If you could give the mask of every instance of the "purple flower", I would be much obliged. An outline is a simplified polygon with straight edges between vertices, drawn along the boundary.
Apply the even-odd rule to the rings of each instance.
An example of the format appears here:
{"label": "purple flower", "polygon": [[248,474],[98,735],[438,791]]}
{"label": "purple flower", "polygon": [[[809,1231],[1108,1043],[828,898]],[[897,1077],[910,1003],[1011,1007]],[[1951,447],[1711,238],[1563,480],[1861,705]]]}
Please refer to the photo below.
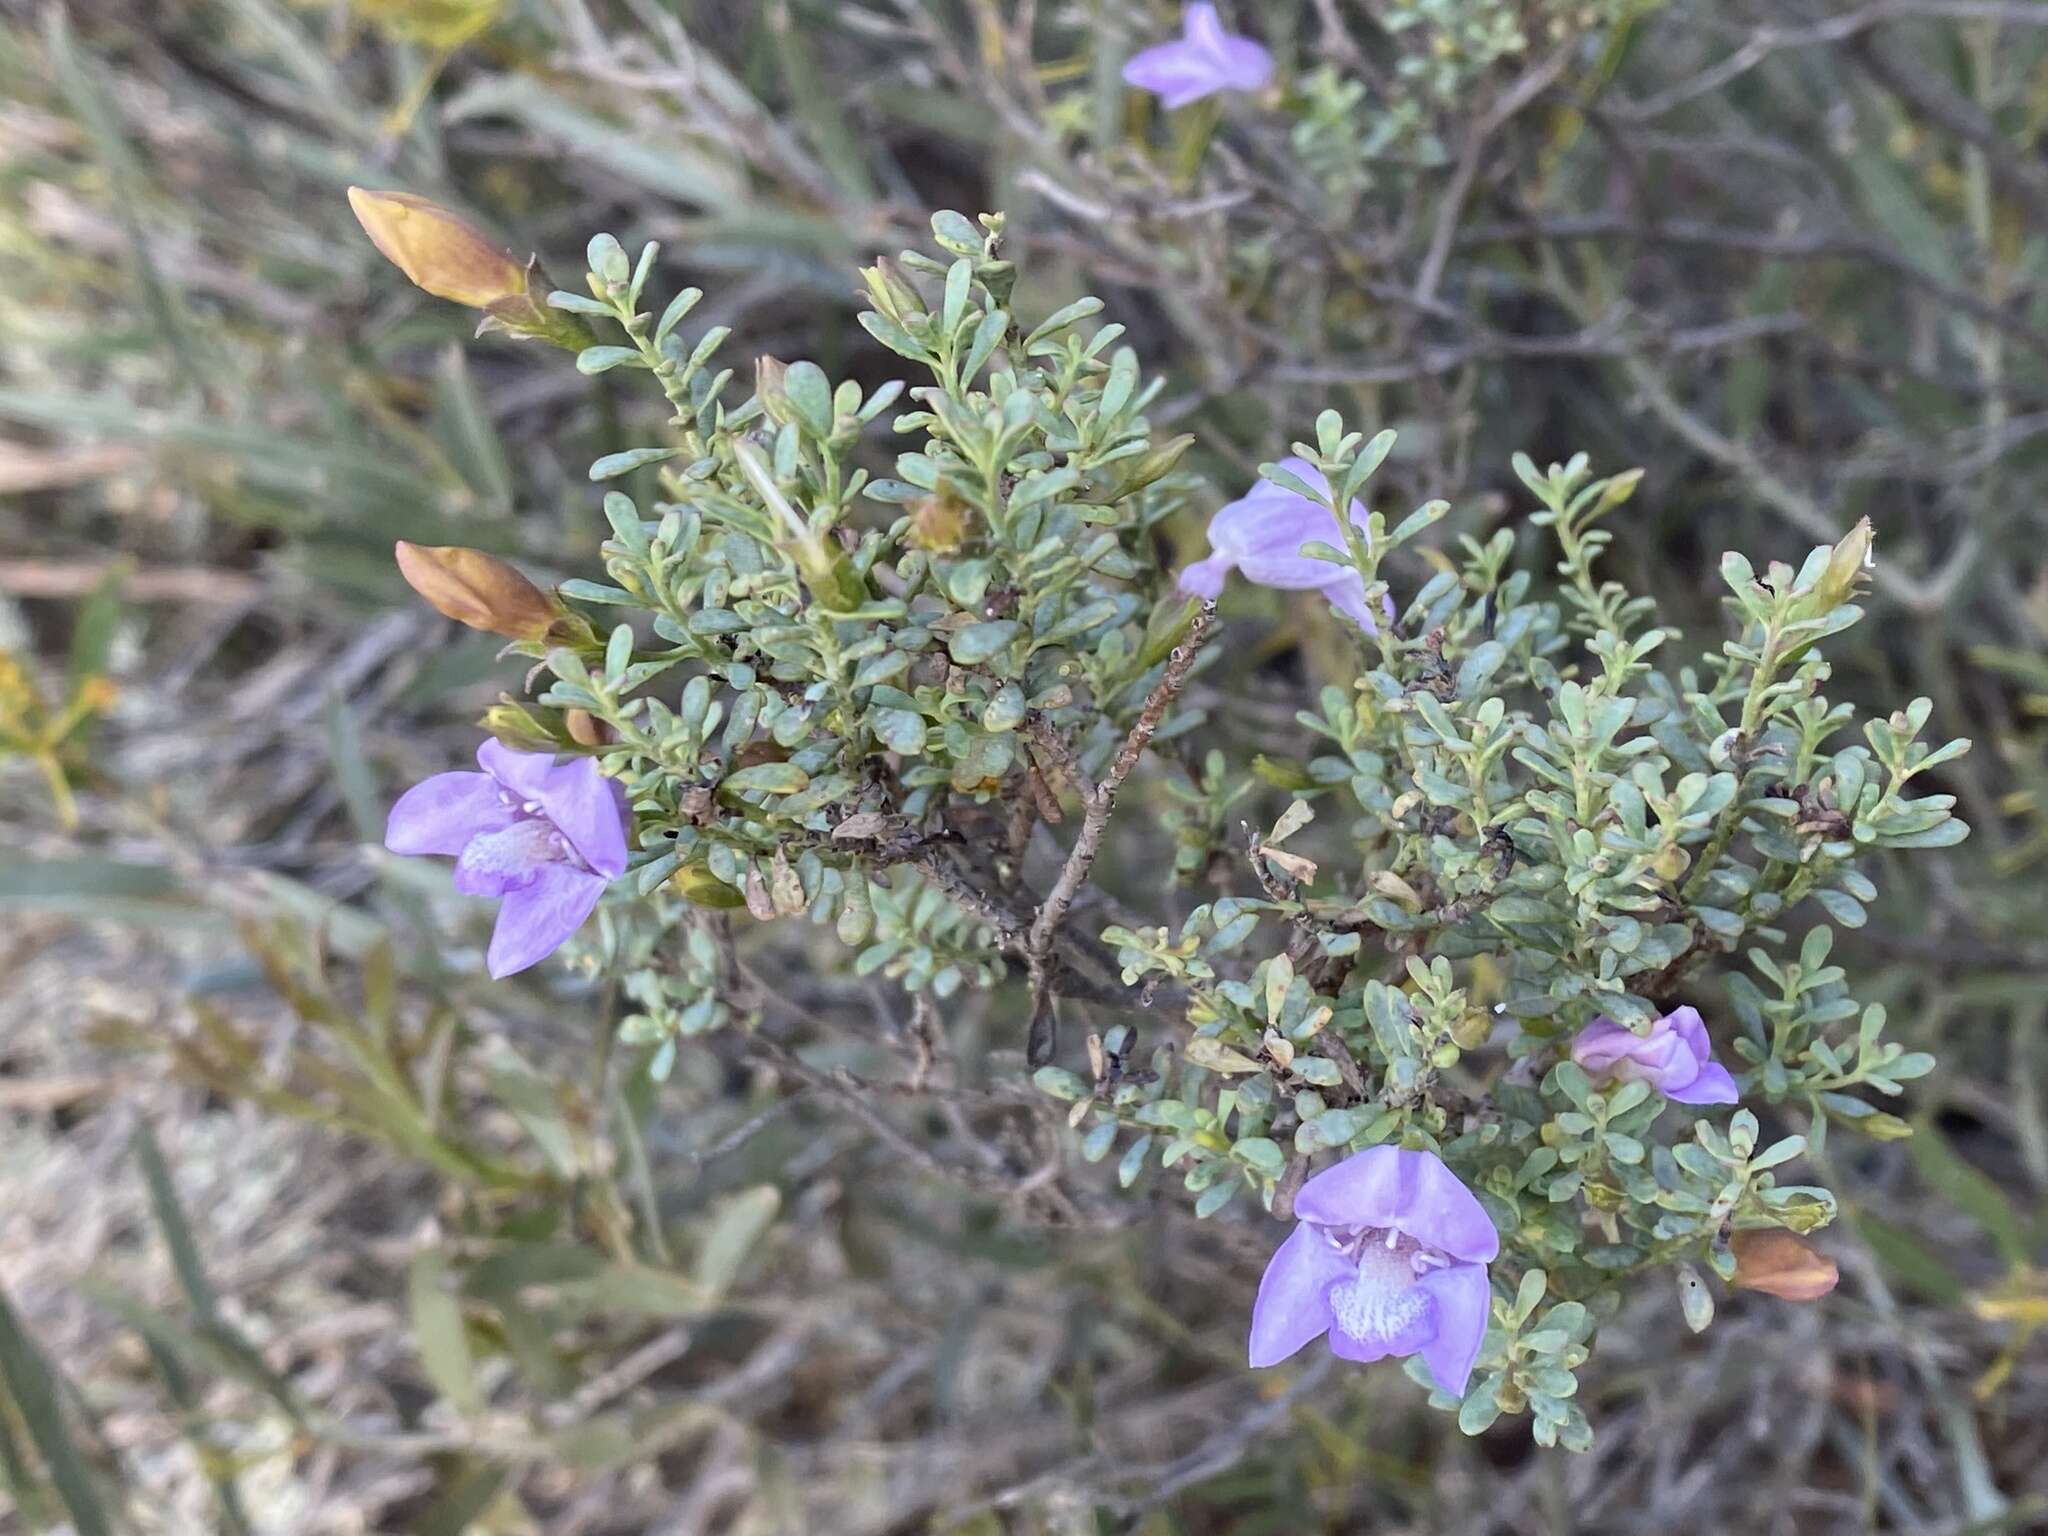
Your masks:
{"label": "purple flower", "polygon": [[[1255,584],[1283,590],[1318,590],[1330,604],[1370,634],[1378,629],[1365,601],[1363,577],[1355,570],[1300,554],[1305,543],[1320,541],[1341,549],[1345,542],[1332,509],[1262,478],[1245,496],[1222,507],[1208,525],[1212,556],[1181,571],[1178,587],[1187,594],[1212,599],[1219,596],[1226,576],[1234,568]],[[1328,478],[1300,457],[1289,456],[1277,465],[1304,483],[1328,493]],[[1363,530],[1368,511],[1355,499],[1349,507],[1351,522]],[[1390,622],[1394,614],[1391,597],[1382,604]]]}
{"label": "purple flower", "polygon": [[1249,1343],[1250,1365],[1259,1368],[1279,1363],[1327,1332],[1331,1350],[1342,1359],[1362,1361],[1420,1353],[1438,1386],[1461,1397],[1489,1321],[1491,1294],[1486,1265],[1498,1254],[1498,1232],[1475,1197],[1432,1152],[1378,1145],[1356,1154],[1306,1181],[1295,1199],[1296,1228],[1270,1260],[1254,1304]]}
{"label": "purple flower", "polygon": [[630,820],[623,788],[585,757],[558,764],[550,754],[516,752],[493,740],[478,748],[479,772],[450,772],[431,777],[406,792],[390,810],[385,846],[399,855],[456,855],[455,888],[467,894],[503,898],[486,959],[490,975],[498,978],[526,969],[553,952],[580,928],[609,882],[625,871]]}
{"label": "purple flower", "polygon": [[1669,1100],[1690,1105],[1736,1103],[1740,1098],[1732,1075],[1712,1058],[1712,1045],[1700,1014],[1692,1007],[1682,1007],[1654,1021],[1646,1035],[1639,1035],[1601,1016],[1574,1038],[1571,1054],[1574,1061],[1593,1077],[1646,1081]]}
{"label": "purple flower", "polygon": [[1127,84],[1158,96],[1168,109],[1177,109],[1222,90],[1252,92],[1261,89],[1271,77],[1274,63],[1269,51],[1250,39],[1225,32],[1213,4],[1195,3],[1185,9],[1182,39],[1145,49],[1126,62],[1121,76]]}

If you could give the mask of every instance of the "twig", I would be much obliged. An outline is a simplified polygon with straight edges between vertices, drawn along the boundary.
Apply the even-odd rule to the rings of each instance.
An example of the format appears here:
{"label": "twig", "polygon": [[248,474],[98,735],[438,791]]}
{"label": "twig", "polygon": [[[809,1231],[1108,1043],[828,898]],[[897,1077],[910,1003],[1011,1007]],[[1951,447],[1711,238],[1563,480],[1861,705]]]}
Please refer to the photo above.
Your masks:
{"label": "twig", "polygon": [[845,1109],[894,1152],[933,1175],[991,1195],[1018,1196],[1042,1181],[1039,1171],[1017,1178],[983,1172],[946,1161],[893,1123],[870,1103],[878,1088],[844,1069],[828,1071],[813,1067],[792,1050],[759,1034],[748,1040],[749,1049]]}
{"label": "twig", "polygon": [[1759,66],[1776,52],[1851,40],[1888,21],[1913,19],[1990,20],[2026,25],[2048,25],[2048,16],[2039,5],[2021,0],[1883,0],[1806,27],[1759,26],[1736,50],[1686,80],[1639,102],[1617,102],[1603,109],[1622,121],[1649,122],[1700,96],[1711,94]]}
{"label": "twig", "polygon": [[1440,207],[1412,295],[1418,306],[1433,302],[1450,256],[1458,224],[1479,169],[1482,155],[1494,134],[1556,81],[1575,51],[1575,44],[1558,48],[1539,65],[1521,77],[1473,127],[1466,140]]}
{"label": "twig", "polygon": [[2035,227],[2048,226],[2048,178],[2037,158],[2020,155],[2004,132],[1974,103],[1943,88],[1927,71],[1899,65],[1871,36],[1863,35],[1850,40],[1846,50],[1864,71],[1918,115],[1977,148],[1988,171],[2014,199],[2024,205]]}
{"label": "twig", "polygon": [[1022,939],[1024,928],[1021,918],[1000,907],[989,897],[968,882],[943,854],[934,850],[922,854],[910,862],[918,872],[976,919],[997,933],[1005,948],[1015,948]]}
{"label": "twig", "polygon": [[1189,674],[1215,618],[1214,602],[1203,602],[1181,644],[1174,648],[1165,668],[1105,775],[1084,797],[1084,816],[1078,836],[1053,886],[1040,905],[1026,940],[1025,955],[1030,972],[1033,1006],[1026,1055],[1031,1066],[1043,1065],[1051,1059],[1056,1043],[1049,961],[1054,937],[1088,875],[1099,848],[1119,790],[1136,765]]}

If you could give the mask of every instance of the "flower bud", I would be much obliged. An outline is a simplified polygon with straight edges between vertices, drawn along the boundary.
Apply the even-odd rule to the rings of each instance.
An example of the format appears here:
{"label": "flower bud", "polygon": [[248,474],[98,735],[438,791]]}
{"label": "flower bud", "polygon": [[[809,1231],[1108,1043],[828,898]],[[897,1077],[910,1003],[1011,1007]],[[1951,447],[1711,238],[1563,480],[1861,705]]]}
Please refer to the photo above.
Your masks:
{"label": "flower bud", "polygon": [[1874,532],[1868,517],[1862,519],[1834,546],[1816,589],[1817,596],[1826,607],[1831,609],[1853,599],[1868,570],[1874,563]]}
{"label": "flower bud", "polygon": [[903,279],[893,263],[886,258],[879,258],[873,267],[860,269],[860,275],[878,311],[900,324],[907,316],[922,313],[923,305],[916,291]]}
{"label": "flower bud", "polygon": [[786,425],[795,419],[784,386],[788,366],[772,356],[764,354],[756,358],[756,381],[755,392],[765,415],[778,426]]}
{"label": "flower bud", "polygon": [[489,554],[457,546],[422,546],[400,540],[395,547],[396,562],[406,582],[438,612],[469,627],[522,641],[539,641],[549,632],[561,610],[517,569]]}
{"label": "flower bud", "polygon": [[1115,495],[1119,497],[1132,494],[1149,486],[1173,472],[1196,438],[1191,434],[1181,434],[1167,440],[1141,458],[1125,480],[1118,485]]}
{"label": "flower bud", "polygon": [[1600,494],[1600,506],[1604,510],[1619,506],[1631,498],[1644,478],[1644,471],[1638,467],[1623,472],[1612,477],[1603,484]]}
{"label": "flower bud", "polygon": [[499,702],[487,710],[479,723],[487,733],[505,745],[517,751],[554,753],[563,750],[567,744],[549,722],[544,722],[522,703],[502,694]]}
{"label": "flower bud", "polygon": [[1840,1279],[1836,1264],[1790,1232],[1778,1229],[1736,1231],[1730,1245],[1736,1263],[1732,1283],[1735,1287],[1759,1290],[1782,1299],[1797,1301],[1814,1300],[1832,1291]]}
{"label": "flower bud", "polygon": [[407,193],[375,192],[352,186],[348,192],[351,208],[376,248],[417,286],[431,294],[472,308],[488,309],[492,304],[527,293],[528,277],[525,267],[511,252],[494,244],[468,223],[428,199]]}
{"label": "flower bud", "polygon": [[564,714],[564,727],[572,741],[587,747],[599,747],[608,745],[616,739],[616,732],[608,724],[599,720],[586,709],[570,708]]}
{"label": "flower bud", "polygon": [[486,313],[482,329],[502,329],[515,336],[539,338],[566,348],[579,349],[590,344],[588,329],[570,315],[546,304],[547,279],[533,258],[523,262],[456,215],[428,199],[413,194],[370,191],[352,186],[348,192],[351,208],[376,248],[422,291]]}
{"label": "flower bud", "polygon": [[966,529],[965,508],[957,499],[945,494],[933,494],[911,503],[911,525],[907,540],[914,547],[930,551],[943,552],[957,549],[963,541]]}
{"label": "flower bud", "polygon": [[832,613],[852,612],[871,600],[868,588],[837,540],[827,534],[798,540],[789,551],[806,588],[825,611]]}

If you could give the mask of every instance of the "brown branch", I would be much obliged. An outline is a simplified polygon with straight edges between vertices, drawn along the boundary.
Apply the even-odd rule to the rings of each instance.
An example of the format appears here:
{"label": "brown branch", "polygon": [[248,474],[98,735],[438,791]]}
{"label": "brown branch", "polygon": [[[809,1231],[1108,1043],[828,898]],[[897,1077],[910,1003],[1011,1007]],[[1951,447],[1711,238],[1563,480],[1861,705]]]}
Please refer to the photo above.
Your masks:
{"label": "brown branch", "polygon": [[1859,40],[1868,31],[1887,22],[1911,19],[1988,20],[2035,26],[2048,24],[2048,13],[2027,0],[1882,0],[1802,28],[1760,25],[1740,46],[1707,68],[1652,97],[1634,102],[1615,102],[1602,109],[1622,120],[1638,124],[1653,120],[1690,101],[1723,88],[1781,51]]}
{"label": "brown branch", "polygon": [[1976,104],[1942,87],[1930,73],[1899,64],[1873,37],[1865,35],[1852,38],[1846,49],[1857,65],[1916,114],[1976,148],[1982,155],[1985,168],[2026,210],[2035,227],[2048,227],[2048,174],[2037,159],[2016,152],[2011,141]]}
{"label": "brown branch", "polygon": [[1453,241],[1454,251],[1533,241],[1570,242],[1634,239],[1645,243],[1741,252],[1768,259],[1861,261],[1880,267],[1943,304],[1964,313],[2048,356],[2048,332],[2028,322],[2015,306],[2001,305],[1977,292],[1948,283],[1877,239],[1850,232],[1782,233],[1682,219],[1658,219],[1647,215],[1599,214],[1530,218],[1463,229]]}
{"label": "brown branch", "polygon": [[1050,985],[1050,958],[1054,937],[1088,875],[1099,849],[1119,790],[1136,765],[1187,678],[1215,619],[1214,602],[1203,602],[1183,640],[1174,648],[1163,672],[1101,781],[1084,795],[1084,818],[1075,842],[1053,886],[1039,906],[1026,941],[1025,954],[1030,973],[1033,1003],[1026,1058],[1034,1067],[1049,1062],[1056,1046],[1056,1029]]}
{"label": "brown branch", "polygon": [[1470,131],[1442,201],[1412,296],[1418,306],[1432,303],[1450,258],[1459,220],[1477,176],[1484,151],[1496,132],[1555,82],[1577,49],[1573,44],[1555,50],[1547,59],[1516,81]]}
{"label": "brown branch", "polygon": [[943,1159],[893,1123],[872,1104],[882,1089],[841,1068],[828,1071],[809,1065],[793,1050],[758,1033],[747,1040],[748,1049],[809,1088],[841,1106],[885,1145],[911,1163],[940,1178],[986,1194],[1015,1197],[1026,1196],[1046,1183],[1043,1169],[1017,1177],[966,1167]]}

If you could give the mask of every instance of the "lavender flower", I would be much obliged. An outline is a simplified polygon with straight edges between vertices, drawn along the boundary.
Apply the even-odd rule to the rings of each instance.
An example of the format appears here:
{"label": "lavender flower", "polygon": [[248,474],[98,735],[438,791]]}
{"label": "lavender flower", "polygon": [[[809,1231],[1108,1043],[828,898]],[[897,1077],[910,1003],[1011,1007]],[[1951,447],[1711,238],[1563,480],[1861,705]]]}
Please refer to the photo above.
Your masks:
{"label": "lavender flower", "polygon": [[1178,109],[1222,90],[1255,92],[1270,80],[1274,65],[1269,51],[1250,39],[1225,32],[1213,4],[1195,3],[1185,8],[1182,39],[1144,50],[1127,61],[1121,75],[1127,84],[1158,96],[1168,109]]}
{"label": "lavender flower", "polygon": [[1605,1018],[1598,1018],[1575,1038],[1570,1055],[1593,1077],[1646,1081],[1670,1101],[1691,1105],[1736,1103],[1740,1098],[1732,1075],[1713,1059],[1711,1042],[1700,1014],[1692,1007],[1682,1007],[1654,1021],[1647,1035],[1639,1035]]}
{"label": "lavender flower", "polygon": [[[1220,508],[1207,529],[1213,555],[1182,570],[1178,587],[1187,594],[1212,599],[1219,596],[1226,576],[1234,568],[1255,584],[1282,590],[1318,590],[1332,606],[1370,634],[1378,628],[1365,600],[1363,579],[1357,571],[1300,554],[1305,543],[1320,541],[1342,549],[1345,539],[1330,508],[1262,478],[1245,496]],[[1291,455],[1277,465],[1304,483],[1328,493],[1328,479],[1305,460]],[[1348,510],[1352,522],[1363,530],[1368,516],[1364,505],[1355,499]],[[1390,621],[1393,606],[1390,597],[1382,605]]]}
{"label": "lavender flower", "polygon": [[1486,1265],[1499,1252],[1497,1230],[1475,1197],[1434,1153],[1379,1145],[1356,1154],[1306,1181],[1294,1201],[1298,1225],[1270,1260],[1254,1304],[1249,1341],[1249,1364],[1259,1368],[1279,1363],[1325,1333],[1336,1356],[1360,1362],[1419,1353],[1439,1387],[1462,1396],[1489,1321],[1491,1294]]}
{"label": "lavender flower", "polygon": [[553,952],[580,928],[609,882],[625,871],[629,818],[623,789],[586,757],[558,764],[550,754],[517,752],[488,740],[477,751],[481,772],[450,772],[431,777],[406,792],[393,807],[387,823],[385,846],[399,855],[456,855],[454,885],[466,894],[503,898],[486,959],[490,975],[498,978],[526,969]]}

